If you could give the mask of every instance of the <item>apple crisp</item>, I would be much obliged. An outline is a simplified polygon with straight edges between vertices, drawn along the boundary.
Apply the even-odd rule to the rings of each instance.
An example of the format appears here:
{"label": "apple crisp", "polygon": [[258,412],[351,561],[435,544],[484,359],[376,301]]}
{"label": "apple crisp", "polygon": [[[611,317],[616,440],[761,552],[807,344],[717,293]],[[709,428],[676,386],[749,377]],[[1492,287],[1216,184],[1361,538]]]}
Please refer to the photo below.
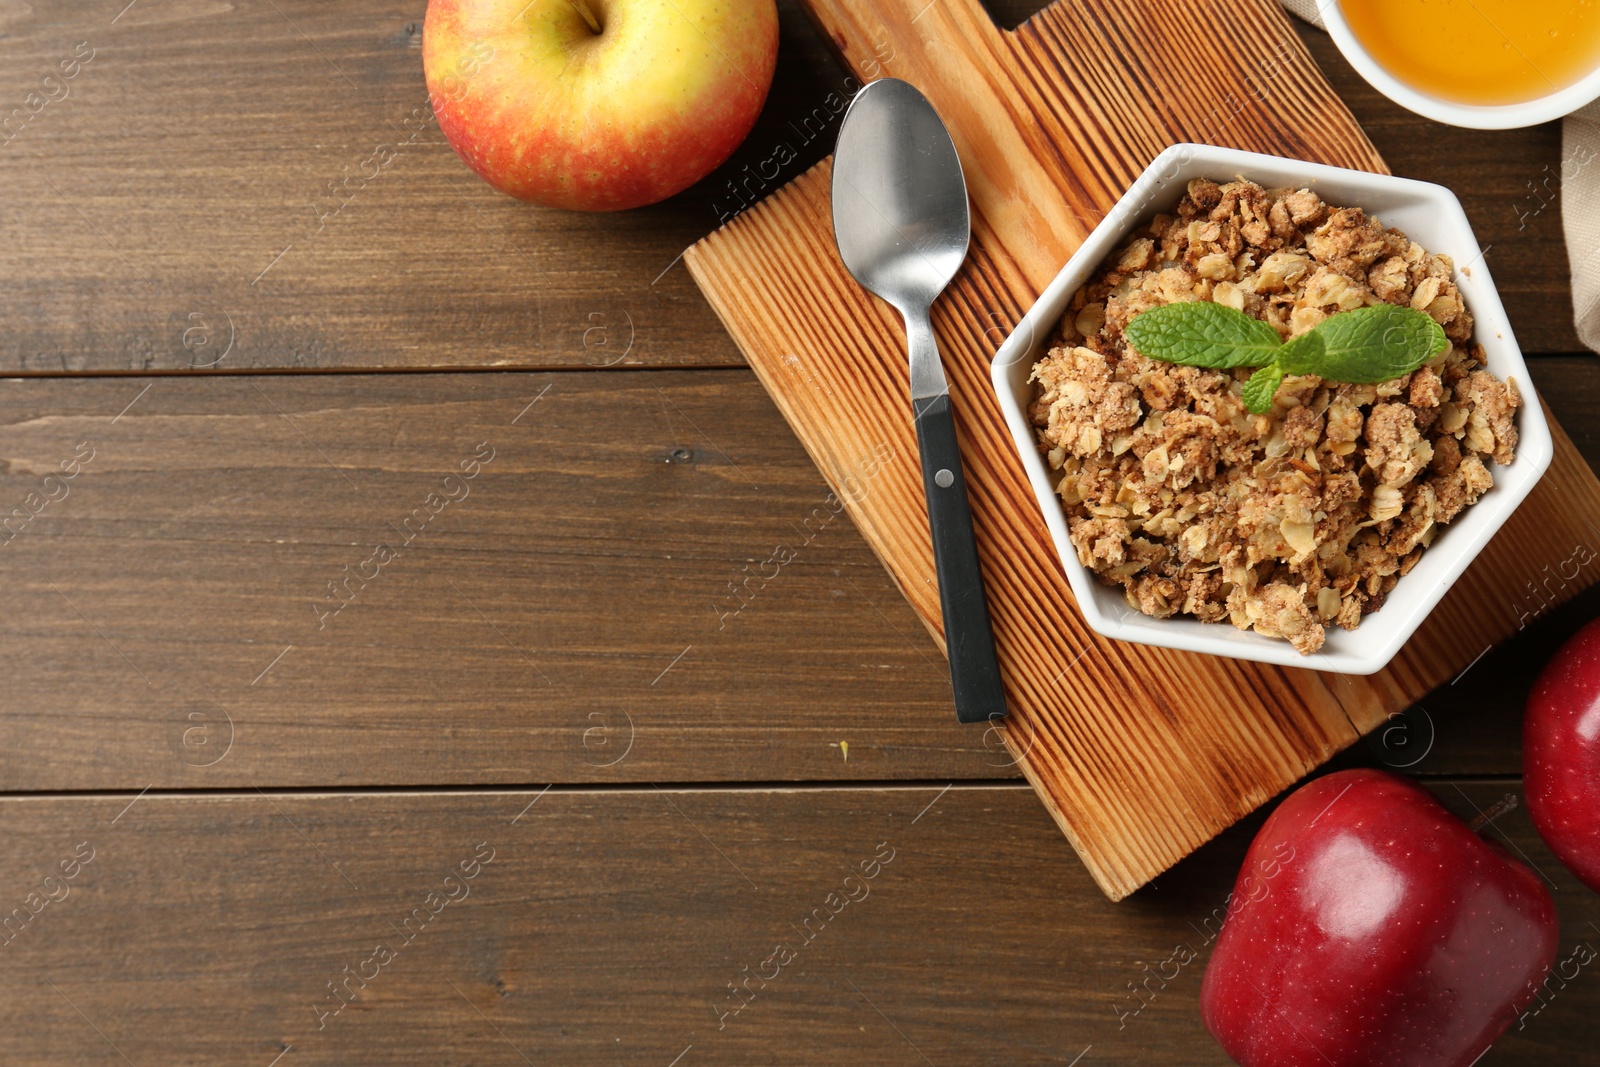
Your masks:
{"label": "apple crisp", "polygon": [[[1309,190],[1267,190],[1252,182],[1195,180],[1173,214],[1158,215],[1135,234],[1077,294],[1032,377],[1040,389],[1030,412],[1065,506],[1072,546],[1101,581],[1122,588],[1130,606],[1156,618],[1186,615],[1288,640],[1302,654],[1320,649],[1330,624],[1354,631],[1416,563],[1437,532],[1493,486],[1492,464],[1510,464],[1517,441],[1515,416],[1521,400],[1515,384],[1490,375],[1453,276],[1453,264],[1354,208],[1331,207]],[[1306,375],[1285,377],[1268,414],[1251,415],[1240,394],[1249,370],[1218,371],[1145,359],[1128,345],[1123,331],[1135,314],[1179,301],[1214,301],[1267,322],[1286,340],[1310,330],[1330,315],[1384,302],[1424,311],[1442,326],[1451,347],[1408,376],[1375,385],[1351,385]]]}

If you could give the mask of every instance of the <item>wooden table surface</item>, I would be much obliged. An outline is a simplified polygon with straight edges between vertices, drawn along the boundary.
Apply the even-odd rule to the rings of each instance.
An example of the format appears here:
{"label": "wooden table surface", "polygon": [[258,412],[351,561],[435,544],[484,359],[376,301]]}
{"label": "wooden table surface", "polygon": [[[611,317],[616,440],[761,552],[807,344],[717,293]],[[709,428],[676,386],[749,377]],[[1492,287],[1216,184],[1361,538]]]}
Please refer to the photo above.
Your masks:
{"label": "wooden table surface", "polygon": [[[1225,1064],[1195,1008],[1201,965],[1257,816],[1120,905],[1104,900],[991,735],[955,724],[939,656],[675,260],[685,246],[828,151],[844,81],[798,7],[782,3],[782,53],[767,112],[734,161],[671,203],[615,217],[542,212],[497,196],[460,166],[428,116],[419,60],[423,0],[122,0],[66,5],[0,0],[0,373],[0,511],[18,507],[0,539],[7,677],[0,708],[0,1062],[24,1064],[810,1064]],[[1600,460],[1600,380],[1574,336],[1559,213],[1559,128],[1476,134],[1426,123],[1379,98],[1310,30],[1309,46],[1397,173],[1453,185],[1472,217],[1544,396],[1592,463]],[[1600,604],[1591,596],[1545,614],[1530,600],[1527,632],[1335,764],[1405,767],[1466,815],[1519,793],[1519,704],[1543,656]],[[1587,971],[1546,996],[1481,1063],[1575,1062],[1590,1055],[1600,980]],[[1491,825],[1551,882],[1562,912],[1563,956],[1600,941],[1600,903],[1551,858],[1519,807]],[[795,958],[749,1000],[730,994],[783,942]],[[866,868],[868,894],[841,906],[844,878]],[[1011,25],[1033,8],[1010,0],[994,8]],[[1163,965],[1185,944],[1200,955],[1187,969]]]}

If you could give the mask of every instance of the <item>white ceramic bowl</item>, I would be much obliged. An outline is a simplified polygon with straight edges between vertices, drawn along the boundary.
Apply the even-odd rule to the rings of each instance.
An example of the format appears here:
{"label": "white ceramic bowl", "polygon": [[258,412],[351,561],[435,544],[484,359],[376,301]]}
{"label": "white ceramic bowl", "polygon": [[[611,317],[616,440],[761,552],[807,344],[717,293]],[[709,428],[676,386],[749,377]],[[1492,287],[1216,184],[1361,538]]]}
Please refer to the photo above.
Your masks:
{"label": "white ceramic bowl", "polygon": [[1339,3],[1323,4],[1320,11],[1327,29],[1344,56],[1369,84],[1395,102],[1424,117],[1456,126],[1478,129],[1504,129],[1525,127],[1551,121],[1569,114],[1600,98],[1600,67],[1578,82],[1560,91],[1526,102],[1491,106],[1455,103],[1429,95],[1401,81],[1378,62],[1355,35]]}
{"label": "white ceramic bowl", "polygon": [[[1116,639],[1249,660],[1351,674],[1374,674],[1388,663],[1543,475],[1553,456],[1552,439],[1518,345],[1463,209],[1449,189],[1426,183],[1208,146],[1180,144],[1166,150],[1155,160],[1073,256],[996,353],[991,381],[1080,609],[1093,630]],[[1029,374],[1073,297],[1136,226],[1157,212],[1173,210],[1190,180],[1200,176],[1223,182],[1242,176],[1266,187],[1310,188],[1333,206],[1357,206],[1420,243],[1428,251],[1451,256],[1458,267],[1454,279],[1476,323],[1475,340],[1484,346],[1489,369],[1499,378],[1515,380],[1525,402],[1518,415],[1519,444],[1513,464],[1493,467],[1495,486],[1440,531],[1411,572],[1402,578],[1381,609],[1365,617],[1356,632],[1330,627],[1322,650],[1299,655],[1288,642],[1237,629],[1230,623],[1204,623],[1188,617],[1152,618],[1129,608],[1120,589],[1104,585],[1080,561],[1070,542],[1064,510],[1026,411],[1036,393]]]}

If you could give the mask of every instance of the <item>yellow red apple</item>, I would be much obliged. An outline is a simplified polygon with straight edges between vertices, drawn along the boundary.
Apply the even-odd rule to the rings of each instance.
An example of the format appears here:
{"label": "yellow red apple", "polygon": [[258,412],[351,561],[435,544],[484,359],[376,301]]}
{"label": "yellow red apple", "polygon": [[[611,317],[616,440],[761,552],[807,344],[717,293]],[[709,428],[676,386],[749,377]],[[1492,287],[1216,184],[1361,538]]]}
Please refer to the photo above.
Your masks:
{"label": "yellow red apple", "polygon": [[748,134],[765,100],[776,62],[778,26],[775,0],[430,0],[424,25],[423,62],[432,105],[445,136],[468,166],[498,190],[542,205],[579,210],[619,210],[654,203],[689,187],[724,161]]}

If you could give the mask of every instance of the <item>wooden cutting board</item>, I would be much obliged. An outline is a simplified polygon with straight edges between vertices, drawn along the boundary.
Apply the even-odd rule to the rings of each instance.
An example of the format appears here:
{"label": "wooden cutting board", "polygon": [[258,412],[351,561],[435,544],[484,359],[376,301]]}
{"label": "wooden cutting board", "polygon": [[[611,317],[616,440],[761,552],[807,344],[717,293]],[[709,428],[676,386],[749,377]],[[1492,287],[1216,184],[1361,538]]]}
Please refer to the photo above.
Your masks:
{"label": "wooden cutting board", "polygon": [[[1207,142],[1381,172],[1386,166],[1328,85],[1274,0],[1061,0],[1013,32],[999,31],[977,0],[806,0],[817,23],[862,81],[885,75],[909,79],[929,97],[950,127],[967,173],[974,210],[973,252],[933,314],[957,411],[978,539],[1011,707],[1006,741],[1053,816],[1109,897],[1120,900],[1396,712],[1459,673],[1552,602],[1567,599],[1600,575],[1600,565],[1564,577],[1578,550],[1600,549],[1600,484],[1557,426],[1555,462],[1538,488],[1388,669],[1373,677],[1335,676],[1101,640],[1082,622],[991,390],[988,369],[994,349],[1105,212],[1156,154],[1175,141]],[[688,250],[687,266],[780,408],[936,640],[940,616],[909,406],[902,329],[894,312],[854,284],[837,258],[831,231],[827,160]]]}

